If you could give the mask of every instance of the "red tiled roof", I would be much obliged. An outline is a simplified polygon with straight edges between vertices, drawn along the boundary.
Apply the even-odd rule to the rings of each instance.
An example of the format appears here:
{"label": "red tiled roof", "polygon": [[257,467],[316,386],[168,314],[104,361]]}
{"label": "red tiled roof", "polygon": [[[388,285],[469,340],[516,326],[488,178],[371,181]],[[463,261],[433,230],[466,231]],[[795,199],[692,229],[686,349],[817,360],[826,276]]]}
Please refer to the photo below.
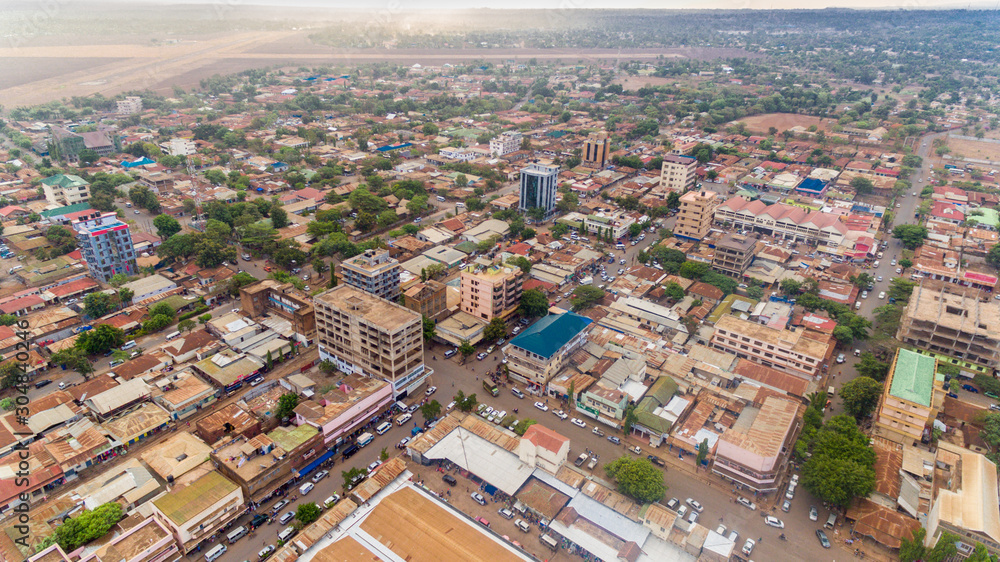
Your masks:
{"label": "red tiled roof", "polygon": [[99,284],[94,280],[88,277],[52,287],[48,291],[58,298],[73,294],[93,288],[98,288]]}
{"label": "red tiled roof", "polygon": [[554,431],[540,424],[534,424],[528,428],[523,438],[533,443],[536,447],[540,447],[553,452],[558,452],[563,443],[568,443],[569,439]]}

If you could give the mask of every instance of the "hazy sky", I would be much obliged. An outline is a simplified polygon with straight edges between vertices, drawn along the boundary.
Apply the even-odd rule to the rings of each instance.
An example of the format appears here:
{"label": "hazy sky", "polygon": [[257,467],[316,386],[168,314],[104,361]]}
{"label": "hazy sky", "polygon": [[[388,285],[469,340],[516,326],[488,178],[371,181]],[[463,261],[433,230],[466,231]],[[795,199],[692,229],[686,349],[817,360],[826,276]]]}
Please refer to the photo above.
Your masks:
{"label": "hazy sky", "polygon": [[800,0],[501,0],[365,0],[361,2],[354,0],[116,0],[127,1],[131,5],[146,3],[154,4],[175,3],[237,6],[241,4],[253,5],[323,7],[353,10],[365,9],[410,11],[425,10],[454,10],[488,8],[497,9],[548,9],[552,10],[593,9],[731,9],[822,9],[830,7],[839,7],[859,9],[898,8],[914,10],[952,8],[978,8],[997,9],[998,0],[813,0],[805,4]]}

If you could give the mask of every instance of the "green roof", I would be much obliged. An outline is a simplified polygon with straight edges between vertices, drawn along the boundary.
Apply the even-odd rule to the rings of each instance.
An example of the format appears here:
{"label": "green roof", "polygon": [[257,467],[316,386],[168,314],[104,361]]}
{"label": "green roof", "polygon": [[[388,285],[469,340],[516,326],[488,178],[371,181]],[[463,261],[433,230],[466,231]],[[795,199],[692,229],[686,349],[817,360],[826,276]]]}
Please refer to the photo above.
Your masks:
{"label": "green roof", "polygon": [[670,376],[664,376],[657,379],[649,388],[645,396],[654,398],[662,405],[666,405],[679,388],[679,386]]}
{"label": "green roof", "polygon": [[587,327],[593,320],[573,313],[568,313],[549,315],[543,318],[511,340],[510,344],[545,358],[550,357]]}
{"label": "green roof", "polygon": [[89,202],[82,202],[76,204],[43,211],[38,214],[45,218],[50,218],[54,216],[60,216],[87,210],[92,208]]}
{"label": "green roof", "polygon": [[933,382],[935,378],[935,359],[906,349],[900,349],[895,360],[890,391],[891,396],[929,407],[932,401],[933,387]]}
{"label": "green roof", "polygon": [[456,250],[470,255],[477,251],[478,246],[476,243],[469,241],[464,241],[460,243],[455,245],[454,248]]}
{"label": "green roof", "polygon": [[300,426],[287,428],[279,427],[266,435],[279,447],[288,452],[290,452],[300,445],[304,443],[317,434],[319,430],[311,425],[305,424]]}
{"label": "green roof", "polygon": [[67,187],[76,187],[82,185],[89,185],[86,181],[80,177],[75,175],[59,174],[41,180],[42,184],[49,186],[57,185],[64,188]]}
{"label": "green roof", "polygon": [[171,521],[180,526],[195,516],[210,508],[227,495],[238,489],[238,485],[230,481],[217,471],[212,471],[197,479],[190,485],[180,489],[176,489],[153,501],[154,505]]}
{"label": "green roof", "polygon": [[662,434],[666,434],[670,431],[672,424],[670,421],[653,413],[661,405],[656,398],[648,396],[641,400],[633,412],[634,417],[637,424]]}

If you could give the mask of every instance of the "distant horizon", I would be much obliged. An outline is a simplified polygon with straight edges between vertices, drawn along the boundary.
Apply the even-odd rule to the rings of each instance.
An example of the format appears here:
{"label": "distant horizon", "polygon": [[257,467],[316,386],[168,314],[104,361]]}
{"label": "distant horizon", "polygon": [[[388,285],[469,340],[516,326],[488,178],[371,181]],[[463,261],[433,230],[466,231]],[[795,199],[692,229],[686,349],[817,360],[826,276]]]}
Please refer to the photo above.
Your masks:
{"label": "distant horizon", "polygon": [[[764,11],[773,10],[811,12],[840,9],[859,11],[899,10],[912,11],[939,11],[946,10],[997,11],[1000,7],[1000,0],[973,2],[966,0],[943,0],[935,2],[918,2],[914,0],[900,0],[875,6],[864,0],[831,0],[804,9],[799,3],[788,0],[711,0],[698,2],[693,0],[675,0],[671,2],[660,0],[509,0],[500,3],[495,0],[408,0],[383,0],[367,7],[358,7],[357,2],[349,0],[198,0],[75,0],[71,5],[78,8],[81,4],[126,4],[131,7],[163,7],[173,5],[237,8],[241,6],[271,8],[337,9],[352,12],[376,12],[388,10],[400,13],[415,13],[431,11],[473,11],[486,10],[509,11],[533,10],[574,11],[599,10],[702,11]],[[35,4],[29,0],[0,0],[0,8],[22,5],[29,8]]]}

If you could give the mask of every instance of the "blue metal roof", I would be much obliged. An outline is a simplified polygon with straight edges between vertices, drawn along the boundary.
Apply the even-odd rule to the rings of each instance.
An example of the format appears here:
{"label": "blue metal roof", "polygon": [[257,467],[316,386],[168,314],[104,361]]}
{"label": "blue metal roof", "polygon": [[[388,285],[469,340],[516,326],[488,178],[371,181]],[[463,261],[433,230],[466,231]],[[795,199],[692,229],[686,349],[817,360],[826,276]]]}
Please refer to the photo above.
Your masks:
{"label": "blue metal roof", "polygon": [[543,318],[511,340],[510,344],[523,349],[542,357],[550,357],[587,327],[593,320],[573,313],[568,313],[550,315]]}

